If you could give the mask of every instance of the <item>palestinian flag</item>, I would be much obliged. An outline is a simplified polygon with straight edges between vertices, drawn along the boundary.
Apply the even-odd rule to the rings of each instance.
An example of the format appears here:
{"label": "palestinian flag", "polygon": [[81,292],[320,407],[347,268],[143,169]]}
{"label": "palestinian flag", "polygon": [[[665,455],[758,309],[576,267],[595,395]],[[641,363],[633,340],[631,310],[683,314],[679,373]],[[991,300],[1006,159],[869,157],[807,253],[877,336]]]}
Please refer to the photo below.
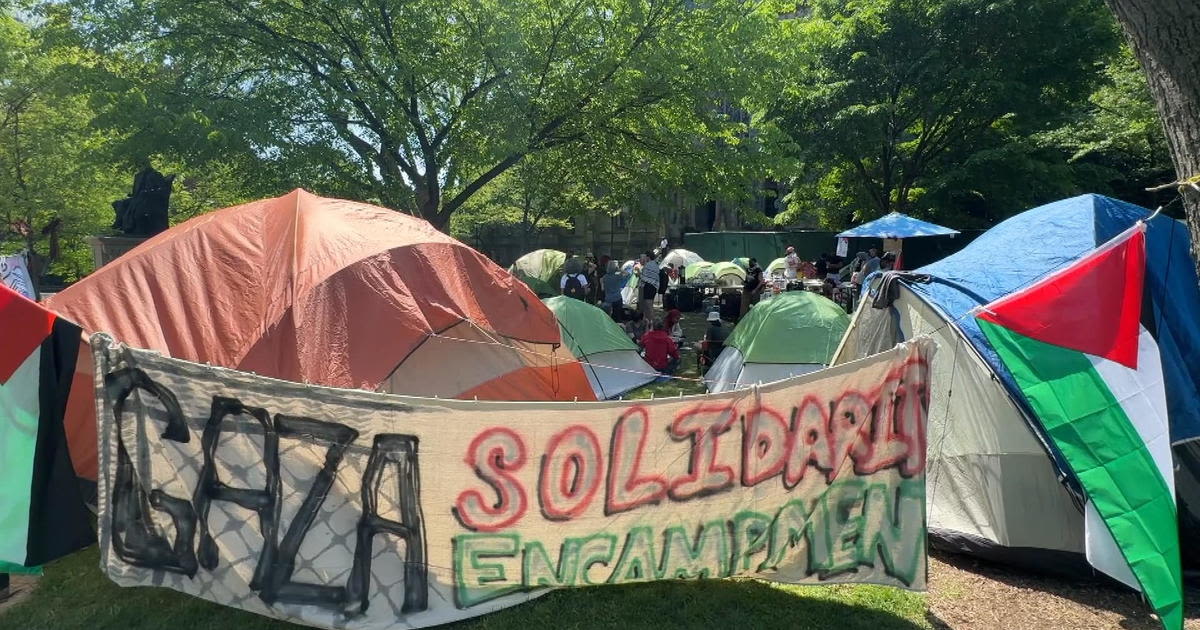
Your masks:
{"label": "palestinian flag", "polygon": [[63,419],[80,344],[81,329],[4,286],[0,286],[0,572],[19,572],[33,568],[94,543],[95,538],[67,450]]}
{"label": "palestinian flag", "polygon": [[1154,339],[1140,324],[1145,257],[1144,226],[1141,222],[1083,258],[1032,285],[989,304],[977,317],[980,327],[1015,380],[1054,449],[1058,451],[1086,494],[1085,533],[1087,559],[1095,568],[1141,591],[1168,630],[1183,628],[1182,585],[1171,450],[1160,359]]}

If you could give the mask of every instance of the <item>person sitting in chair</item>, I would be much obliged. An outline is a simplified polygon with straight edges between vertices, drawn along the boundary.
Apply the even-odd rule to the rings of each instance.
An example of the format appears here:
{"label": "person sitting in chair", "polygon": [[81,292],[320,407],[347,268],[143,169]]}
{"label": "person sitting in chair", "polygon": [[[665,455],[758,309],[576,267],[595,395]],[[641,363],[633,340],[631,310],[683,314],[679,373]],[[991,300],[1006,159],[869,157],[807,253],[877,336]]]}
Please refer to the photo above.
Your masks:
{"label": "person sitting in chair", "polygon": [[701,372],[705,372],[712,364],[723,350],[730,331],[722,325],[722,321],[718,312],[713,311],[708,314],[707,319],[709,325],[702,340],[696,346]]}

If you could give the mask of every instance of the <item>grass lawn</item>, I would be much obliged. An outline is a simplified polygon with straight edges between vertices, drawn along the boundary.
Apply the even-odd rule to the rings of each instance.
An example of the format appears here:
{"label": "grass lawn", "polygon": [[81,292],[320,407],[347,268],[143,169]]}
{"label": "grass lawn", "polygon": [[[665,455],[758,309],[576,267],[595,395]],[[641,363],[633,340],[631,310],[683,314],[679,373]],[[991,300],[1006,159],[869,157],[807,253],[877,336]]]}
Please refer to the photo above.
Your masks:
{"label": "grass lawn", "polygon": [[[925,620],[925,596],[885,587],[867,586],[795,587],[747,580],[704,580],[580,588],[557,591],[532,602],[473,620],[442,627],[455,630],[609,628],[739,628],[903,630],[932,627]],[[163,588],[120,588],[104,577],[98,566],[98,550],[94,547],[50,565],[31,597],[0,612],[0,630],[105,629],[120,630],[236,628],[240,630],[298,629],[298,626],[217,605]]]}
{"label": "grass lawn", "polygon": [[[706,390],[701,382],[687,379],[697,379],[701,376],[698,371],[697,352],[691,347],[702,338],[707,327],[703,313],[684,313],[680,323],[685,335],[685,339],[680,350],[681,358],[680,368],[676,374],[679,378],[649,384],[631,392],[624,397],[628,399],[648,399],[652,397],[670,397],[682,395],[703,394]],[[725,321],[724,326],[733,326]]]}

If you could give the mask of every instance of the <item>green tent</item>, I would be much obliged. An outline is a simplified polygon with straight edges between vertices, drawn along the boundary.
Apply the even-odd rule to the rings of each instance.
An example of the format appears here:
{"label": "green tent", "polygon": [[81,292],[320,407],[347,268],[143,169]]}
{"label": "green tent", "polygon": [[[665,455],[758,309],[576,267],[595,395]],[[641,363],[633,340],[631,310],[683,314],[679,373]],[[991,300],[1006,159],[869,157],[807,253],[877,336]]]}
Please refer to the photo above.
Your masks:
{"label": "green tent", "polygon": [[718,286],[724,288],[734,288],[741,287],[746,277],[746,271],[739,266],[731,262],[724,262],[720,263],[715,263],[712,268],[712,272]]}
{"label": "green tent", "polygon": [[777,274],[780,275],[784,275],[787,267],[786,257],[775,258],[766,268],[765,271],[768,276]]}
{"label": "green tent", "polygon": [[548,297],[560,294],[559,283],[567,256],[563,251],[549,249],[540,249],[526,254],[517,259],[509,269],[512,274],[524,282],[540,297]]}
{"label": "green tent", "polygon": [[684,270],[684,277],[685,281],[691,284],[704,284],[714,282],[715,278],[711,275],[714,263],[702,261],[688,264]]}
{"label": "green tent", "polygon": [[737,257],[729,261],[745,270],[749,268],[749,257]]}
{"label": "green tent", "polygon": [[602,309],[579,300],[564,296],[558,296],[543,300],[558,320],[563,339],[573,353],[583,364],[590,383],[598,400],[614,398],[630,390],[655,380],[657,373],[638,353],[638,348],[619,326]]}
{"label": "green tent", "polygon": [[707,375],[710,392],[722,392],[759,383],[772,382],[821,369],[829,363],[851,319],[839,305],[816,293],[805,291],[791,291],[768,298],[753,307],[735,328]]}
{"label": "green tent", "polygon": [[707,263],[702,261],[685,266],[683,272],[684,281],[692,283],[713,282],[713,263]]}

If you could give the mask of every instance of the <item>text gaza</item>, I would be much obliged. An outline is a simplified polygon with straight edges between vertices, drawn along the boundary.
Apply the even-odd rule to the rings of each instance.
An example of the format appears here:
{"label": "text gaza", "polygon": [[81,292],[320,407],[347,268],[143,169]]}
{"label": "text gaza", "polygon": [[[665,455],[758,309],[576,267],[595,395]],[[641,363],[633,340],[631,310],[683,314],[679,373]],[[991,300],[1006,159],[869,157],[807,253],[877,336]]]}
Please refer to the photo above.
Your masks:
{"label": "text gaza", "polygon": [[[924,435],[928,403],[927,364],[915,359],[890,373],[881,385],[870,392],[847,391],[830,401],[808,395],[785,411],[757,404],[741,409],[733,404],[700,403],[679,413],[664,427],[672,441],[687,443],[687,471],[669,478],[664,471],[649,470],[643,463],[648,438],[655,427],[647,407],[635,405],[623,411],[606,437],[606,450],[593,428],[580,424],[567,426],[546,440],[540,459],[531,459],[525,439],[514,428],[496,427],[481,431],[468,446],[464,461],[484,485],[462,491],[456,498],[453,513],[462,526],[472,531],[495,532],[514,526],[523,520],[535,495],[543,518],[554,521],[568,521],[584,513],[597,500],[607,516],[668,500],[678,502],[729,491],[738,484],[748,488],[776,478],[789,490],[811,474],[820,474],[831,484],[844,469],[863,476],[894,467],[905,479],[923,472],[925,464]],[[537,466],[536,488],[531,493],[518,474],[528,466]]]}
{"label": "text gaza", "polygon": [[[201,438],[203,464],[191,498],[168,495],[162,489],[145,490],[123,441],[118,442],[116,470],[110,500],[113,551],[129,565],[195,576],[199,569],[215,570],[221,554],[207,526],[212,503],[225,500],[256,513],[263,542],[249,587],[267,604],[284,603],[315,605],[354,616],[365,613],[369,604],[373,540],[379,534],[392,535],[404,541],[404,595],[401,613],[413,613],[428,609],[428,574],[426,542],[420,499],[417,436],[401,434],[376,434],[361,482],[361,509],[351,571],[345,585],[313,584],[293,581],[297,555],[329,492],[348,447],[360,436],[357,430],[343,424],[283,414],[272,415],[265,409],[247,406],[234,398],[215,396]],[[220,479],[216,462],[219,441],[227,417],[249,416],[263,433],[265,488],[234,488]],[[105,385],[119,433],[132,394],[159,400],[166,412],[163,439],[187,444],[192,437],[175,394],[139,369],[121,369],[105,375]],[[290,524],[284,529],[281,522],[282,497],[280,475],[279,444],[282,439],[306,439],[329,443],[324,462]],[[385,467],[394,467],[399,521],[381,516],[378,499]],[[157,531],[150,511],[167,513],[176,532],[173,542]]]}

